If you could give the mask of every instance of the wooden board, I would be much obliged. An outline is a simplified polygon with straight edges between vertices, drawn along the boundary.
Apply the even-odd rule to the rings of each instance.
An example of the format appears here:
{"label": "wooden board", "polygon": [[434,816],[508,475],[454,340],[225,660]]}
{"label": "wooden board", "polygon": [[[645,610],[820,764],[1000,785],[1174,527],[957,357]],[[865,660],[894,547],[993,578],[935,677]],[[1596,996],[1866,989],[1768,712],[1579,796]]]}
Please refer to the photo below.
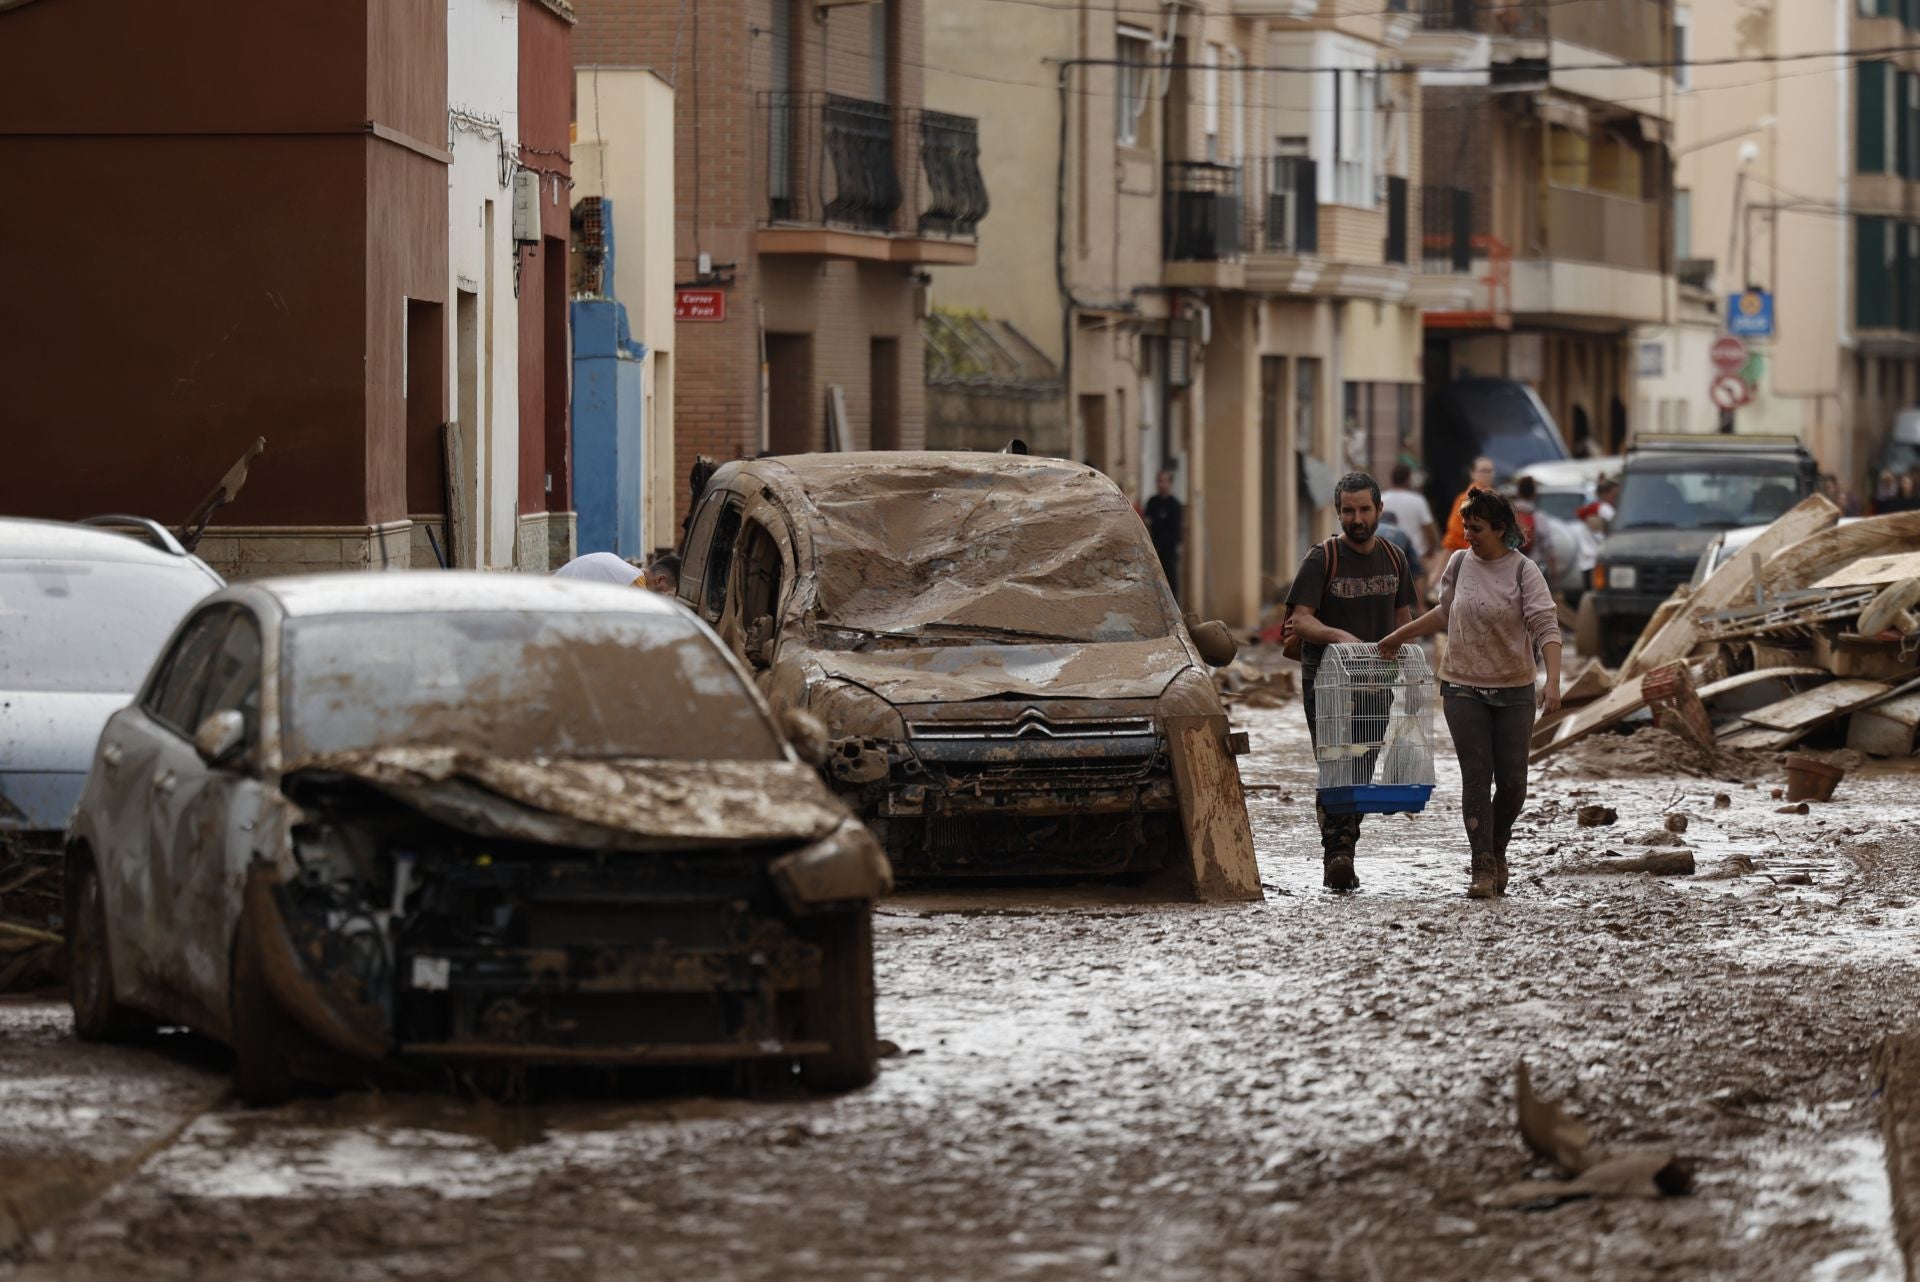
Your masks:
{"label": "wooden board", "polygon": [[1920,576],[1901,580],[1886,586],[1860,615],[1857,626],[1860,633],[1867,636],[1874,636],[1894,625],[1896,620],[1920,600]]}
{"label": "wooden board", "polygon": [[1839,587],[1889,585],[1920,577],[1920,551],[1905,552],[1862,557],[1829,574],[1813,586],[1819,587]]}
{"label": "wooden board", "polygon": [[1174,778],[1189,858],[1194,894],[1201,901],[1256,901],[1263,898],[1248,815],[1237,763],[1228,746],[1226,717],[1169,716],[1167,722]]}
{"label": "wooden board", "polygon": [[1920,547],[1920,510],[1864,519],[1824,530],[1787,548],[1768,559],[1761,567],[1760,583],[1768,595],[1809,587],[1864,558],[1891,556]]}
{"label": "wooden board", "polygon": [[[1654,641],[1677,621],[1693,617],[1693,612],[1688,609],[1689,598],[1677,592],[1660,603],[1618,669],[1618,676],[1623,679],[1643,674],[1667,664],[1646,662],[1645,656]],[[1669,662],[1685,658],[1695,646],[1690,641],[1687,651]]]}
{"label": "wooden board", "polygon": [[1766,751],[1784,749],[1800,738],[1803,732],[1797,731],[1778,731],[1760,727],[1746,726],[1742,722],[1742,728],[1718,738],[1717,745],[1722,748]]}
{"label": "wooden board", "polygon": [[1619,675],[1622,680],[1690,656],[1698,642],[1697,618],[1750,598],[1756,555],[1761,564],[1780,552],[1836,525],[1841,511],[1825,497],[1814,494],[1780,516],[1740,552],[1720,565],[1687,600],[1687,608],[1669,621],[1630,657],[1630,666],[1623,666]]}
{"label": "wooden board", "polygon": [[1570,683],[1563,680],[1562,700],[1565,705],[1584,703],[1604,696],[1615,684],[1613,675],[1596,658],[1588,661]]}
{"label": "wooden board", "polygon": [[1747,714],[1742,718],[1747,723],[1780,731],[1805,731],[1887,696],[1894,688],[1884,683],[1849,679],[1836,680]]}
{"label": "wooden board", "polygon": [[1717,696],[1735,691],[1765,679],[1806,678],[1826,678],[1831,675],[1823,669],[1809,666],[1797,666],[1756,670],[1742,673],[1713,682],[1699,689],[1698,694],[1704,702],[1709,702]]}
{"label": "wooden board", "polygon": [[1641,678],[1636,677],[1615,687],[1606,697],[1579,709],[1572,715],[1554,725],[1549,734],[1536,740],[1529,761],[1536,761],[1597,731],[1614,725],[1645,705]]}

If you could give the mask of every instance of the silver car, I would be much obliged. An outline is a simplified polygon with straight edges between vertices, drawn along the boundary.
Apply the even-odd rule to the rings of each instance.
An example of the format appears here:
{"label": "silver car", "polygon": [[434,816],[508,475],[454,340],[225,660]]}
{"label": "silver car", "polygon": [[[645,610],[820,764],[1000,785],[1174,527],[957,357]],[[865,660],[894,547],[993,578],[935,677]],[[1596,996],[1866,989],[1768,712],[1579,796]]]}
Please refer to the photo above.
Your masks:
{"label": "silver car", "polygon": [[522,1071],[531,1065],[784,1064],[818,1089],[855,1087],[874,1075],[871,906],[891,880],[880,847],[787,745],[745,674],[705,625],[669,600],[629,588],[525,576],[408,572],[260,580],[213,595],[180,626],[134,703],[108,722],[68,845],[71,993],[77,1034],[110,1039],[145,1017],[185,1023],[233,1044],[239,1092],[254,1103],[282,1098],[297,1080],[418,1064]]}
{"label": "silver car", "polygon": [[[0,886],[0,912],[16,923],[49,935],[60,928],[59,851],[104,723],[131,699],[168,635],[193,604],[224,585],[222,579],[157,525],[134,518],[101,518],[106,525],[137,529],[147,542],[91,524],[0,518]],[[0,954],[0,988],[44,977],[44,969],[23,956]]]}

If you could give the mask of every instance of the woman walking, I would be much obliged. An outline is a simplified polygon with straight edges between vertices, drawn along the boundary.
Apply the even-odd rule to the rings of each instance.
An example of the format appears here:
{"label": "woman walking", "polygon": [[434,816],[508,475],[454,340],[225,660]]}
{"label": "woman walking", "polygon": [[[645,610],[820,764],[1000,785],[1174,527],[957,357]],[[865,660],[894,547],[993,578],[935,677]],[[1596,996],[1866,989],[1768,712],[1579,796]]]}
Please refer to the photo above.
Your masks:
{"label": "woman walking", "polygon": [[1471,854],[1470,898],[1488,898],[1504,893],[1508,882],[1507,849],[1513,825],[1526,799],[1528,757],[1536,703],[1535,654],[1545,657],[1546,681],[1536,700],[1548,714],[1559,710],[1562,647],[1558,618],[1548,585],[1535,562],[1517,551],[1524,534],[1509,500],[1491,490],[1474,490],[1460,502],[1460,517],[1469,548],[1454,553],[1442,575],[1440,604],[1389,634],[1377,647],[1390,660],[1404,643],[1445,630],[1448,642],[1441,668],[1442,704],[1461,767],[1464,817]]}

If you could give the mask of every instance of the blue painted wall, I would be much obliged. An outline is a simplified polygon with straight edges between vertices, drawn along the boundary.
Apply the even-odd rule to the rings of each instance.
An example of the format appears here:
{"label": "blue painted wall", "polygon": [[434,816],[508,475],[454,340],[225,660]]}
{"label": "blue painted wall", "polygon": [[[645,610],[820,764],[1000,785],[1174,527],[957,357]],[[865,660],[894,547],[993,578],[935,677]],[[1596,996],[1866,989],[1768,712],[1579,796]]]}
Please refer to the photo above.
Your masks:
{"label": "blue painted wall", "polygon": [[[631,559],[646,556],[641,535],[644,424],[643,345],[632,340],[625,307],[610,297],[576,300],[571,305],[574,377],[572,412],[574,494],[579,552],[610,551]],[[604,279],[611,283],[614,273],[613,202],[603,201]]]}

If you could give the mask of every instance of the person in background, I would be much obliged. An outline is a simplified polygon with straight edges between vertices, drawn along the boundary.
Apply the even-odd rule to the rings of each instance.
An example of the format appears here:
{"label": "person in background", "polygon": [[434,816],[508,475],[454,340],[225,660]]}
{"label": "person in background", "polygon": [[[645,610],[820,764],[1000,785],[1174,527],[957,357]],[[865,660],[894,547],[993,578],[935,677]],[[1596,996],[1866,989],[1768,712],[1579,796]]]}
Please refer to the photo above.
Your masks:
{"label": "person in background", "polygon": [[1896,495],[1893,506],[1888,510],[1902,512],[1915,510],[1920,504],[1920,471],[1911,470],[1899,478]]}
{"label": "person in background", "polygon": [[1462,525],[1461,509],[1465,501],[1476,490],[1492,490],[1495,483],[1495,464],[1489,457],[1481,456],[1474,461],[1470,474],[1470,481],[1466,490],[1461,493],[1450,507],[1444,545],[1448,550],[1463,551],[1469,546]]}
{"label": "person in background", "polygon": [[1538,561],[1537,541],[1535,537],[1538,490],[1536,481],[1531,476],[1523,476],[1516,481],[1514,498],[1511,504],[1522,531],[1521,551]]}
{"label": "person in background", "polygon": [[649,590],[661,594],[671,596],[677,595],[682,559],[676,554],[668,553],[655,558],[648,568],[646,574],[646,585]]}
{"label": "person in background", "polygon": [[1896,510],[1890,505],[1898,498],[1898,481],[1894,473],[1889,469],[1879,469],[1877,476],[1872,501],[1875,514],[1883,514]]}
{"label": "person in background", "polygon": [[602,551],[585,554],[568,562],[553,572],[554,577],[615,584],[623,586],[646,587],[645,576],[642,571],[615,553]]}
{"label": "person in background", "polygon": [[1620,482],[1614,478],[1601,478],[1596,487],[1597,514],[1601,523],[1603,533],[1609,528],[1616,514],[1616,507],[1620,491]]}
{"label": "person in background", "polygon": [[1382,494],[1382,509],[1411,541],[1415,560],[1423,563],[1438,547],[1440,536],[1430,505],[1420,492],[1412,488],[1412,468],[1407,462],[1399,462],[1392,468],[1390,485]]}
{"label": "person in background", "polygon": [[[1417,600],[1410,568],[1393,545],[1378,537],[1380,492],[1375,479],[1357,471],[1342,478],[1334,489],[1342,536],[1314,546],[1303,559],[1285,601],[1295,609],[1291,621],[1301,644],[1303,702],[1311,739],[1315,736],[1314,682],[1327,645],[1376,642],[1409,619]],[[1323,844],[1323,886],[1336,892],[1359,888],[1353,862],[1362,819],[1359,815],[1332,815],[1315,807]]]}
{"label": "person in background", "polygon": [[[1560,709],[1562,639],[1557,615],[1547,582],[1534,562],[1518,553],[1519,524],[1510,502],[1494,491],[1469,495],[1463,519],[1471,549],[1453,555],[1443,573],[1440,603],[1418,619],[1401,625],[1379,643],[1379,653],[1389,660],[1409,641],[1444,630],[1449,638],[1440,673],[1444,712],[1461,766],[1463,816],[1471,854],[1469,897],[1482,899],[1504,894],[1508,881],[1507,852],[1513,826],[1526,800],[1528,758],[1536,703],[1548,714]],[[1545,659],[1546,683],[1535,691],[1535,654]]]}
{"label": "person in background", "polygon": [[1390,543],[1400,550],[1407,563],[1417,589],[1425,582],[1426,568],[1412,538],[1400,525],[1394,513],[1389,510],[1383,511],[1376,533],[1378,538]]}
{"label": "person in background", "polygon": [[1163,470],[1157,475],[1156,492],[1144,505],[1144,516],[1152,542],[1176,600],[1180,597],[1179,565],[1184,533],[1184,505],[1173,493],[1175,477],[1171,470]]}

